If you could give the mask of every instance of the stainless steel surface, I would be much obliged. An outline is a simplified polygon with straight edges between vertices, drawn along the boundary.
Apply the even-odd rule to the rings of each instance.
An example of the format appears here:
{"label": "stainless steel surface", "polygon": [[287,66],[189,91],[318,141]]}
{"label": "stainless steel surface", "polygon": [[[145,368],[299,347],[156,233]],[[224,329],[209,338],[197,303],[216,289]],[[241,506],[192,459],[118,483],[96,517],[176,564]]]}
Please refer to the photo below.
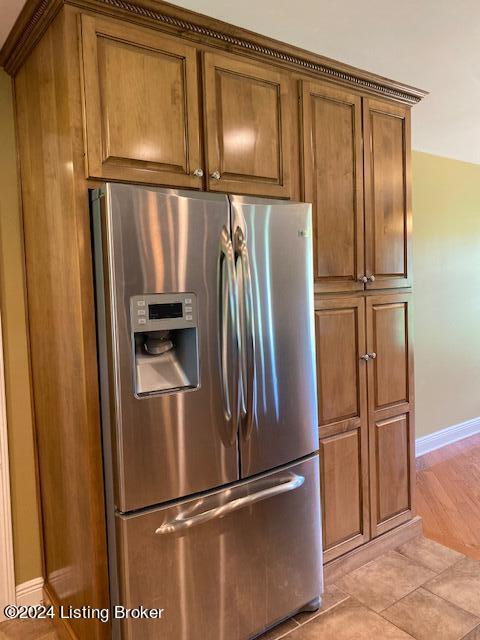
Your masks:
{"label": "stainless steel surface", "polygon": [[107,479],[109,522],[110,569],[113,583],[112,600],[128,607],[164,608],[161,620],[127,620],[121,623],[123,640],[193,640],[247,640],[317,600],[322,591],[322,567],[319,475],[317,413],[314,348],[311,205],[108,183],[96,204],[95,245],[104,445],[110,449],[104,459],[112,472]]}
{"label": "stainless steel surface", "polygon": [[245,477],[276,467],[309,454],[318,448],[317,407],[315,365],[311,209],[311,205],[236,196],[230,196],[232,211],[232,235],[234,239],[241,237],[248,255],[250,276],[246,278],[243,269],[243,281],[251,279],[253,345],[254,369],[243,383],[244,389],[253,380],[252,406],[249,413],[253,420],[249,428],[247,407],[247,420],[243,419],[240,437],[241,475]]}
{"label": "stainless steel surface", "polygon": [[[220,279],[219,245],[222,231],[230,228],[228,202],[226,196],[115,184],[106,184],[102,213],[108,268],[108,289],[107,310],[111,327],[110,344],[113,371],[112,386],[114,415],[115,503],[119,511],[129,511],[205,490],[238,480],[239,474],[236,440],[232,443],[232,419],[226,416],[221,392],[222,381],[219,345],[218,289],[215,285]],[[193,391],[137,399],[134,392],[134,354],[130,321],[130,301],[133,295],[195,292],[197,299],[198,341],[200,368],[199,388]],[[229,386],[233,389],[237,376],[228,362]]]}
{"label": "stainless steel surface", "polygon": [[203,177],[204,174],[203,169],[199,168],[197,168],[193,171],[193,175],[197,177]]}
{"label": "stainless steel surface", "polygon": [[[104,270],[104,253],[102,227],[102,212],[101,207],[103,196],[101,189],[94,189],[89,192],[91,211],[92,231],[94,262],[95,287],[97,294],[96,299],[97,343],[100,387],[101,431],[103,458],[103,472],[105,491],[106,526],[108,553],[109,587],[110,603],[120,602],[118,575],[115,508],[114,487],[114,480],[113,445],[111,423],[110,389],[112,385],[110,360],[108,350],[109,339],[107,323],[106,296],[106,286]],[[112,624],[112,639],[116,640],[121,637],[120,620],[113,619]]]}
{"label": "stainless steel surface", "polygon": [[248,440],[251,436],[254,424],[256,404],[256,359],[253,296],[251,270],[249,255],[242,228],[237,227],[233,238],[236,261],[236,276],[238,288],[238,314],[240,326],[241,362],[242,417],[244,425],[244,437]]}
{"label": "stainless steel surface", "polygon": [[366,361],[368,361],[370,358],[369,354],[364,354],[360,356],[360,359]]}
{"label": "stainless steel surface", "polygon": [[[265,628],[303,608],[322,593],[322,570],[318,456],[313,457],[259,478],[246,481],[224,490],[212,492],[199,498],[136,514],[117,517],[117,531],[120,543],[121,599],[124,606],[160,607],[165,610],[161,620],[127,620],[124,624],[124,639],[133,640],[246,640],[262,632]],[[304,483],[294,490],[270,497],[201,524],[166,535],[155,535],[155,531],[163,525],[187,514],[191,517],[289,481],[295,476],[306,478]]]}
{"label": "stainless steel surface", "polygon": [[[220,266],[219,307],[221,382],[225,415],[231,426],[229,440],[232,445],[237,443],[238,425],[239,382],[240,378],[240,353],[238,315],[238,296],[234,262],[234,251],[228,227],[223,227],[220,237]],[[229,344],[232,348],[232,357],[229,359]]]}
{"label": "stainless steel surface", "polygon": [[262,489],[255,493],[239,498],[233,500],[215,508],[209,509],[191,517],[185,517],[189,512],[179,514],[173,521],[164,524],[155,531],[156,535],[170,534],[202,524],[216,518],[221,518],[239,509],[251,506],[257,502],[297,489],[304,483],[305,479],[303,476],[292,474],[289,479],[285,478],[275,485],[266,489]]}
{"label": "stainless steel surface", "polygon": [[367,354],[370,360],[371,359],[376,359],[377,356],[375,352],[371,352]]}
{"label": "stainless steel surface", "polygon": [[221,175],[219,171],[217,169],[210,174],[210,177],[216,180],[219,180],[221,177]]}

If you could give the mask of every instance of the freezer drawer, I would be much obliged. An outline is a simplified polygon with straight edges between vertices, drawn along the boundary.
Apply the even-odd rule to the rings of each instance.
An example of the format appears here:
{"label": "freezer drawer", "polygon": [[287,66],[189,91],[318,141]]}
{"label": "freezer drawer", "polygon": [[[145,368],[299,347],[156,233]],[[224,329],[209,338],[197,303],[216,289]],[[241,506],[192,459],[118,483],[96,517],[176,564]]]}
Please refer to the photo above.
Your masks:
{"label": "freezer drawer", "polygon": [[122,622],[122,638],[132,640],[245,640],[255,636],[320,595],[322,591],[322,573],[318,457],[313,457],[252,480],[248,480],[193,500],[185,500],[169,506],[130,516],[117,515],[117,524],[121,604],[128,607],[164,608],[161,620],[129,620]]}

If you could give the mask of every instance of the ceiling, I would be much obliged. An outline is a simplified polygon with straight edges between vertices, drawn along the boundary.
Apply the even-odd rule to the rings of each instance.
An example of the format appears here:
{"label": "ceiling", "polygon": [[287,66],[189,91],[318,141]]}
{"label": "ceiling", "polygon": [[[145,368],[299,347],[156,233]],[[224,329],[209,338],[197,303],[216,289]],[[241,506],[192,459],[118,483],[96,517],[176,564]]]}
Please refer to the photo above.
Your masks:
{"label": "ceiling", "polygon": [[21,9],[25,3],[25,0],[0,0],[1,5],[0,26],[0,47],[2,46],[16,19]]}
{"label": "ceiling", "polygon": [[[476,0],[369,0],[269,0],[175,0],[175,4],[200,12],[379,74],[430,91],[430,95],[413,109],[413,145],[415,149],[480,164],[480,3]],[[0,41],[5,37],[24,0],[1,0]]]}

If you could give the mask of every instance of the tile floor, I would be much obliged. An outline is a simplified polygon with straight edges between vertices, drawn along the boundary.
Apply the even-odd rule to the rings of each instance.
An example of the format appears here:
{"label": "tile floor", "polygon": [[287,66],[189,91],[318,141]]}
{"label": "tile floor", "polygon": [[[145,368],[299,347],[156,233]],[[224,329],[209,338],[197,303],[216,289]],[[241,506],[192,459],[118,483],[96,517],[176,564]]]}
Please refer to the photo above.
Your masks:
{"label": "tile floor", "polygon": [[[264,635],[259,640],[370,640],[480,640],[480,562],[466,557],[459,553],[423,537],[419,537],[385,554],[327,586],[321,611],[310,614],[300,614]],[[63,640],[50,622],[39,623],[23,621],[0,623],[0,640]]]}

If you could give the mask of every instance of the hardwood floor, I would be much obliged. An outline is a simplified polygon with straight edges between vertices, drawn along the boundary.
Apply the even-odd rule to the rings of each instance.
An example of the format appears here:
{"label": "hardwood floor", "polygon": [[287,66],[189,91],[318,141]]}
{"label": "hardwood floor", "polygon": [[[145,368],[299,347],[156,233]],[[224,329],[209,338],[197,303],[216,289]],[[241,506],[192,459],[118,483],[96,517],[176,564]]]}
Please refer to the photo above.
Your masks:
{"label": "hardwood floor", "polygon": [[476,559],[480,559],[480,433],[427,454],[417,459],[417,512],[423,519],[424,535],[444,545]]}

